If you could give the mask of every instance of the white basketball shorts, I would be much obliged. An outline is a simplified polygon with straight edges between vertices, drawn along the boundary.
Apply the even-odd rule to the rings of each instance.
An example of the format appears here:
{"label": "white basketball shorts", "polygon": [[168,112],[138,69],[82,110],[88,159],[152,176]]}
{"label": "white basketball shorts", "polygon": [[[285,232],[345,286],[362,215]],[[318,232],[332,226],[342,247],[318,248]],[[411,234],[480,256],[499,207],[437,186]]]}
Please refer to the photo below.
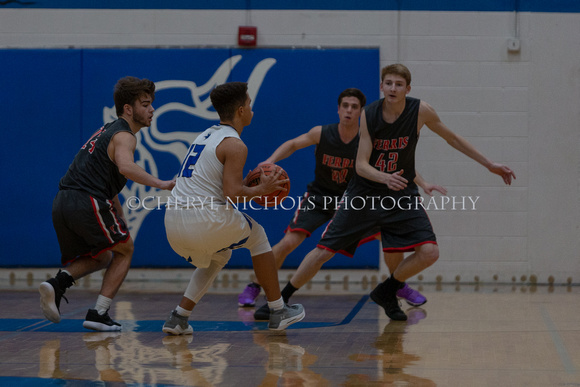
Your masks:
{"label": "white basketball shorts", "polygon": [[167,238],[174,251],[196,267],[205,268],[209,267],[211,260],[225,260],[224,265],[231,256],[231,249],[244,248],[249,250],[252,257],[272,250],[263,227],[246,214],[226,205],[214,205],[201,208],[180,209],[176,208],[167,208],[165,216],[165,223]]}

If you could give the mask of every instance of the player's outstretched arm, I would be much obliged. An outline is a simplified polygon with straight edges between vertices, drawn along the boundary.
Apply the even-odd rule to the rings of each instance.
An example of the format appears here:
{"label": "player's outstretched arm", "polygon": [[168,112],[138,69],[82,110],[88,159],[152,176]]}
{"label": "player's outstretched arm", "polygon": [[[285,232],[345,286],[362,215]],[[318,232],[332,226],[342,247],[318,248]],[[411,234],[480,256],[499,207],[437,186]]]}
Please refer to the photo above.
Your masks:
{"label": "player's outstretched arm", "polygon": [[416,176],[414,180],[415,183],[424,190],[424,192],[430,196],[433,196],[433,191],[437,191],[441,193],[442,195],[446,195],[447,194],[447,190],[442,186],[430,183],[425,180],[422,175],[419,174],[419,172],[415,171]]}
{"label": "player's outstretched arm", "polygon": [[516,178],[515,173],[508,167],[502,164],[496,163],[488,159],[463,137],[452,132],[440,119],[436,112],[428,103],[421,101],[419,116],[420,123],[424,123],[427,127],[444,139],[451,146],[481,164],[491,172],[502,177],[504,183],[510,185],[512,180]]}
{"label": "player's outstretched arm", "polygon": [[112,161],[117,165],[119,172],[127,178],[137,183],[165,190],[171,190],[175,185],[175,179],[166,181],[161,180],[150,174],[134,162],[134,154],[136,147],[136,140],[134,136],[127,132],[119,132],[113,136],[108,147],[108,154]]}
{"label": "player's outstretched arm", "polygon": [[365,112],[362,112],[360,119],[360,133],[359,146],[357,152],[356,162],[355,166],[357,174],[367,179],[387,185],[390,189],[397,191],[403,189],[407,186],[408,181],[402,177],[403,169],[392,174],[379,171],[370,165],[369,162],[372,150],[372,142],[368,130]]}
{"label": "player's outstretched arm", "polygon": [[321,132],[322,126],[316,126],[306,133],[285,142],[281,145],[274,151],[270,157],[260,164],[267,163],[275,163],[288,157],[296,151],[312,145],[316,145],[320,142]]}

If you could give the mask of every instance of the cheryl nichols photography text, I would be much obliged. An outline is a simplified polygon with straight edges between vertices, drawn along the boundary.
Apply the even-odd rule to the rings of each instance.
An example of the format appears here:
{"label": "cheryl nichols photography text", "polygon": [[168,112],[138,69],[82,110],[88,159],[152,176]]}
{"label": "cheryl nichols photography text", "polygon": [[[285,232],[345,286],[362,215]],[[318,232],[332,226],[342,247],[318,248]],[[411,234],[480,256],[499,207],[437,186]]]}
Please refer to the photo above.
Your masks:
{"label": "cheryl nichols photography text", "polygon": [[239,198],[235,201],[229,199],[225,202],[216,198],[206,197],[189,197],[181,198],[154,196],[147,196],[143,198],[132,196],[126,200],[124,205],[129,209],[134,211],[143,210],[178,209],[213,208],[219,206],[231,206],[240,210],[286,210],[293,211],[297,209],[313,209],[317,204],[322,205],[325,210],[330,209],[335,210],[342,206],[346,210],[378,209],[387,210],[416,210],[422,207],[427,210],[475,211],[479,196],[443,196],[423,198],[422,196],[403,196],[399,197],[383,196],[356,196],[350,197],[324,196],[320,198],[315,196],[301,197],[294,197],[288,196],[281,200],[276,199],[265,199],[266,208],[256,203],[250,198]]}

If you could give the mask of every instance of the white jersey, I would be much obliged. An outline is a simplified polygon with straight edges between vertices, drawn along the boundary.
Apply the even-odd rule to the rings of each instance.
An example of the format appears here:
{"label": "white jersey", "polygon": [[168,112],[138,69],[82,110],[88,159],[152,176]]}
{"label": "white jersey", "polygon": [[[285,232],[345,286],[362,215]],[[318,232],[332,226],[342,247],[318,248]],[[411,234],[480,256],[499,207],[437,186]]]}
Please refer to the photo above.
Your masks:
{"label": "white jersey", "polygon": [[268,253],[271,249],[264,229],[249,216],[239,211],[230,203],[226,204],[226,199],[223,190],[223,165],[216,156],[216,148],[227,137],[241,138],[235,129],[225,125],[216,125],[201,133],[192,144],[183,162],[170,198],[165,216],[167,238],[173,250],[199,268],[208,268],[213,260],[223,267],[230,258],[232,249],[247,248],[253,256]]}
{"label": "white jersey", "polygon": [[174,187],[172,191],[173,200],[170,204],[171,207],[184,208],[207,206],[214,204],[225,204],[226,200],[223,190],[223,165],[216,156],[216,147],[226,138],[231,137],[240,138],[238,132],[232,127],[225,125],[215,125],[202,132],[192,144],[183,162]]}

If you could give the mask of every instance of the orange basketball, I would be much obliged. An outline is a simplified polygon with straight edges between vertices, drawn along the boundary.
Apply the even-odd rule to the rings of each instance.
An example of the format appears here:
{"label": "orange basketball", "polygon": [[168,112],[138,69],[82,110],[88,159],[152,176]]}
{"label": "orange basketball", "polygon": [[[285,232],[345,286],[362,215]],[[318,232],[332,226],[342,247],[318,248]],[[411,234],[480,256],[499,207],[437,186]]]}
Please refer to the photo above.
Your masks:
{"label": "orange basketball", "polygon": [[[260,182],[261,170],[263,170],[266,176],[275,171],[279,168],[283,170],[279,178],[281,180],[289,179],[288,174],[280,167],[275,164],[267,163],[261,165],[256,168],[246,177],[247,185],[250,187],[258,185]],[[253,201],[262,206],[269,207],[279,205],[284,198],[290,193],[290,180],[283,185],[286,190],[279,190],[257,198],[253,198]]]}

